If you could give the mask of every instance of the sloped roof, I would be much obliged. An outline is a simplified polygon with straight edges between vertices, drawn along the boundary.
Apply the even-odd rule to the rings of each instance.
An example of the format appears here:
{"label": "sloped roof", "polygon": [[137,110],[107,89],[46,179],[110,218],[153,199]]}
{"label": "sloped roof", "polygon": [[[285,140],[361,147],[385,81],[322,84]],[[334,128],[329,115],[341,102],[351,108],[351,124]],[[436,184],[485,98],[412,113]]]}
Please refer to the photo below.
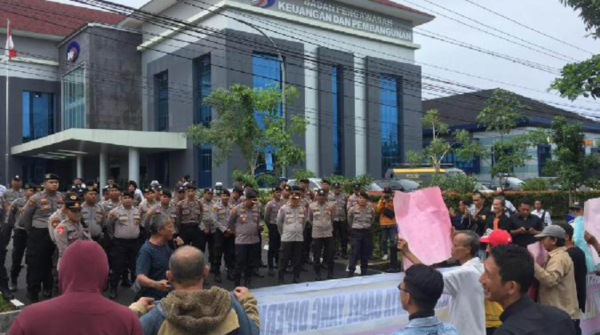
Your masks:
{"label": "sloped roof", "polygon": [[94,22],[114,25],[124,19],[124,16],[94,9],[49,1],[41,0],[2,0],[0,7],[0,28],[6,28],[6,18],[11,19],[11,28],[15,31],[25,31],[48,35],[67,36],[80,27],[85,24]]}
{"label": "sloped roof", "polygon": [[[439,113],[441,121],[452,126],[460,126],[477,124],[477,116],[485,107],[486,101],[492,97],[495,89],[478,91],[423,101],[423,112],[433,109],[437,109]],[[520,114],[530,119],[532,124],[537,122],[534,120],[550,120],[557,116],[562,116],[570,120],[576,120],[585,123],[597,123],[596,121],[582,116],[574,112],[558,108],[550,105],[521,95],[515,94],[519,101],[524,107],[519,109]]]}

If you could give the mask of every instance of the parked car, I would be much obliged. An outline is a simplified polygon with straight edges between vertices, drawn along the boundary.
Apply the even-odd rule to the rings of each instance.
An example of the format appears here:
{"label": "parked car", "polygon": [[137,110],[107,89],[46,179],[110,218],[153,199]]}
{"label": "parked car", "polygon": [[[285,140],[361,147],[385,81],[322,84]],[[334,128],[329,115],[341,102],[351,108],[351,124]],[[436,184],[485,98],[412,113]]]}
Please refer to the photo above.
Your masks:
{"label": "parked car", "polygon": [[[503,184],[501,188],[504,190],[519,190],[521,189],[521,185],[524,181],[520,179],[515,177],[509,176],[502,176],[501,179]],[[499,180],[493,180],[492,183],[492,189],[496,189],[496,188],[500,187],[498,181]]]}
{"label": "parked car", "polygon": [[386,187],[390,187],[393,191],[397,191],[408,192],[418,189],[420,187],[419,183],[412,180],[406,179],[385,179],[381,180],[376,180],[373,182],[383,189]]}

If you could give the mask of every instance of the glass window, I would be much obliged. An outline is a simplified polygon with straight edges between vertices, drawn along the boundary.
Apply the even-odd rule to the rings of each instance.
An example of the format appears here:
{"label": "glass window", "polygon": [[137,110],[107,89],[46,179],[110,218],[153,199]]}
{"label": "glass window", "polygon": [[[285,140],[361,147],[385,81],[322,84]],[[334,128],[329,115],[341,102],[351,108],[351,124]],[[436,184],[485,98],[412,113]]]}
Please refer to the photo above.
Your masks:
{"label": "glass window", "polygon": [[[264,89],[272,87],[279,87],[281,83],[281,67],[278,56],[274,55],[259,53],[254,53],[252,62],[253,70],[253,88],[258,89]],[[272,170],[272,164],[267,164],[273,161],[272,152],[274,151],[269,147],[264,149],[264,156],[259,157],[259,166],[255,173],[262,173],[268,170]],[[259,127],[264,128],[264,121],[263,117],[260,113],[256,112],[255,115]],[[277,115],[281,115],[281,104],[278,108]]]}
{"label": "glass window", "polygon": [[548,161],[552,159],[551,149],[551,145],[538,145],[538,172],[540,177],[547,177],[552,176],[544,172],[544,170],[547,162]]}
{"label": "glass window", "polygon": [[393,168],[402,162],[402,153],[400,147],[400,132],[402,113],[402,102],[401,98],[402,86],[402,82],[398,78],[384,75],[380,77],[380,129],[382,164],[382,177],[388,169]]}
{"label": "glass window", "polygon": [[169,87],[168,83],[169,79],[168,75],[168,71],[164,71],[154,76],[155,99],[156,103],[156,111],[157,121],[156,123],[157,131],[168,131],[169,123]]}
{"label": "glass window", "polygon": [[332,118],[333,154],[333,173],[337,175],[342,175],[343,173],[343,116],[343,83],[342,70],[337,66],[332,66]]}
{"label": "glass window", "polygon": [[63,76],[62,85],[62,130],[66,130],[72,128],[85,128],[86,99],[85,76],[85,66],[80,66],[80,67],[71,71]]}
{"label": "glass window", "polygon": [[55,131],[54,127],[55,117],[55,94],[23,91],[22,96],[22,141],[23,143],[53,134]]}
{"label": "glass window", "polygon": [[[212,89],[211,80],[211,70],[210,53],[196,60],[196,73],[197,77],[196,81],[197,87],[197,96],[199,100],[197,104],[198,111],[197,112],[198,122],[202,123],[205,127],[209,127],[212,119],[211,111],[210,107],[202,103],[205,98],[210,95]],[[199,187],[212,187],[212,146],[208,145],[202,145],[197,148],[198,156],[198,183]]]}

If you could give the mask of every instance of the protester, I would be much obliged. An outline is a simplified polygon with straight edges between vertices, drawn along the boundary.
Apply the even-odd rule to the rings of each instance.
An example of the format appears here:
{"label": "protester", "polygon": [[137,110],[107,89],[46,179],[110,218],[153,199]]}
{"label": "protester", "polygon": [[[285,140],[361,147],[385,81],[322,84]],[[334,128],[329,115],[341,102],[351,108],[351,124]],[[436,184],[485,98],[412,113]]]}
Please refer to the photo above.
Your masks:
{"label": "protester", "polygon": [[[474,192],[472,196],[473,204],[470,210],[472,218],[471,225],[468,229],[469,230],[476,232],[479,237],[483,236],[485,232],[486,222],[487,218],[489,215],[489,207],[485,206],[485,202],[484,198],[482,194],[478,192]],[[480,254],[481,257],[485,254]]]}
{"label": "protester", "polygon": [[541,200],[535,200],[534,205],[534,211],[531,212],[531,214],[536,216],[539,217],[543,224],[546,226],[552,225],[552,222],[551,213],[546,210],[542,208],[543,205]]}
{"label": "protester", "polygon": [[460,199],[458,207],[458,212],[451,216],[452,226],[457,230],[468,230],[472,225],[472,218],[470,212],[471,201],[467,199]]}
{"label": "protester", "polygon": [[[136,263],[136,281],[141,287],[137,295],[139,297],[148,297],[160,299],[166,296],[170,289],[166,276],[169,260],[173,252],[169,245],[174,233],[174,226],[169,217],[161,213],[157,213],[150,218],[149,229],[151,236],[144,244],[139,251]],[[178,237],[177,244],[183,244],[182,239]]]}
{"label": "protester", "polygon": [[403,309],[409,313],[409,322],[404,329],[395,331],[392,335],[428,335],[432,334],[441,335],[459,335],[457,329],[452,325],[444,323],[436,317],[434,309],[444,290],[444,280],[442,274],[430,267],[420,264],[411,266],[405,273],[405,276],[402,282],[398,287],[400,291],[400,298]]}
{"label": "protester", "polygon": [[568,313],[573,321],[577,334],[581,333],[579,325],[581,317],[577,297],[574,268],[573,263],[567,252],[565,245],[565,240],[566,234],[564,229],[557,225],[553,225],[545,228],[541,233],[536,235],[535,238],[541,241],[543,246],[549,254],[549,259],[543,267],[534,262],[535,274],[535,278],[540,282],[539,291],[540,304],[556,307]]}
{"label": "protester", "polygon": [[582,313],[585,313],[586,301],[587,282],[586,278],[588,273],[586,263],[585,253],[575,245],[573,241],[574,229],[570,225],[561,223],[557,225],[565,230],[565,246],[570,257],[573,263],[577,297],[579,308]]}
{"label": "protester", "polygon": [[536,242],[534,236],[540,233],[543,229],[543,225],[540,219],[530,213],[531,204],[529,200],[526,199],[521,201],[519,208],[519,212],[511,217],[510,223],[508,226],[509,231],[513,237],[513,243],[525,247]]}
{"label": "protester", "polygon": [[[389,256],[390,262],[390,266],[386,272],[399,272],[399,268],[397,254],[397,237],[398,235],[393,200],[393,193],[390,187],[386,187],[384,190],[384,194],[377,205],[377,212],[379,220],[381,235],[381,251],[384,255],[382,260],[387,261]],[[390,243],[388,250],[388,242]]]}
{"label": "protester", "polygon": [[[494,246],[484,264],[484,272],[481,276],[480,281],[484,289],[485,298],[490,301],[497,302],[503,307],[504,311],[500,317],[502,324],[494,333],[494,335],[575,335],[574,325],[569,316],[563,311],[553,307],[536,304],[530,299],[527,293],[534,279],[534,263],[533,258],[526,249],[514,244]],[[473,332],[468,334],[483,334]]]}
{"label": "protester", "polygon": [[574,218],[571,224],[573,228],[573,232],[572,239],[573,243],[584,253],[587,271],[589,273],[595,272],[597,269],[597,265],[594,261],[589,249],[588,243],[585,237],[586,233],[585,231],[584,216],[584,209],[583,205],[579,202],[574,202],[570,207],[571,212]]}
{"label": "protester", "polygon": [[144,197],[142,192],[138,187],[137,183],[135,181],[131,180],[128,183],[128,191],[132,193],[134,196],[134,206],[139,206],[139,204],[143,201]]}
{"label": "protester", "polygon": [[145,335],[170,334],[186,335],[201,334],[223,334],[248,335],[260,334],[257,301],[246,287],[237,287],[232,294],[221,288],[213,287],[209,290],[203,289],[205,279],[209,274],[209,268],[205,265],[204,254],[196,248],[189,246],[184,246],[175,251],[169,262],[168,281],[172,284],[174,289],[149,312],[141,303],[133,304],[130,308],[142,315],[140,320]]}
{"label": "protester", "polygon": [[104,298],[101,293],[106,283],[109,271],[107,257],[104,251],[95,241],[78,241],[70,246],[64,253],[59,270],[59,283],[62,294],[55,298],[26,307],[16,318],[9,331],[8,335],[34,335],[38,334],[51,335],[79,334],[94,335],[142,335],[142,329],[139,321],[133,313],[127,308]]}
{"label": "protester", "polygon": [[[452,271],[443,273],[444,283],[444,293],[451,296],[449,312],[449,323],[455,325],[460,334],[485,334],[485,315],[483,290],[478,281],[483,269],[480,259],[476,256],[480,248],[480,243],[479,238],[473,231],[460,231],[455,234],[451,251],[452,257],[459,261],[460,267]],[[398,248],[408,260],[415,264],[422,264],[418,257],[412,253],[406,240],[402,239],[398,242]]]}
{"label": "protester", "polygon": [[487,218],[486,223],[486,231],[491,230],[497,230],[499,229],[504,230],[508,230],[510,226],[510,219],[506,214],[505,216],[506,211],[505,206],[505,200],[502,198],[496,197],[498,198],[494,198],[492,206],[492,211]]}

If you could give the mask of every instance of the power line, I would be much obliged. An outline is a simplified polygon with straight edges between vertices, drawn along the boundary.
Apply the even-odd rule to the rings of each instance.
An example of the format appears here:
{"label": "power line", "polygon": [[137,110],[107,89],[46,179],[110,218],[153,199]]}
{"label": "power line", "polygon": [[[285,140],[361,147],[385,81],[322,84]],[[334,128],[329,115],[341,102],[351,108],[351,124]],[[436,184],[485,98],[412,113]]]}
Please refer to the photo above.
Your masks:
{"label": "power line", "polygon": [[594,55],[595,53],[589,51],[581,48],[570,43],[550,35],[532,27],[522,23],[507,16],[495,11],[490,9],[475,2],[470,0],[462,0],[493,14],[518,25],[524,28],[546,37],[555,41],[591,55]]}

